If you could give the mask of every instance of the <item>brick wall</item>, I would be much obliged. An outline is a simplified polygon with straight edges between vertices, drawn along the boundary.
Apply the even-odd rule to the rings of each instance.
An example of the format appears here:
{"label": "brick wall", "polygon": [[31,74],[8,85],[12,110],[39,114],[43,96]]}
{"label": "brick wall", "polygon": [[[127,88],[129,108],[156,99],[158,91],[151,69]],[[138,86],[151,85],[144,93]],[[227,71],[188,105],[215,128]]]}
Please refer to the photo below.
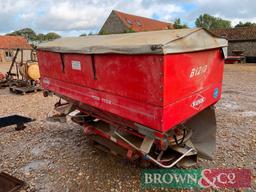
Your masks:
{"label": "brick wall", "polygon": [[116,14],[113,12],[112,12],[104,24],[99,33],[100,34],[115,34],[127,32],[129,31],[128,27],[126,27]]}
{"label": "brick wall", "polygon": [[0,64],[4,62],[5,61],[4,57],[5,59],[4,54],[4,53],[1,49],[0,52]]}
{"label": "brick wall", "polygon": [[0,64],[3,63],[3,64],[7,64],[11,63],[11,60],[13,59],[9,58],[6,58],[5,52],[9,50],[0,50]]}
{"label": "brick wall", "polygon": [[[12,58],[7,59],[5,55],[5,52],[10,50],[4,50],[0,49],[0,64],[11,64],[12,62]],[[29,60],[31,60],[31,50],[23,50],[23,61],[24,63],[28,61]],[[19,64],[21,61],[21,52],[19,52],[17,56],[17,58],[16,60]],[[16,50],[11,50],[12,54],[13,58],[16,52]]]}
{"label": "brick wall", "polygon": [[232,50],[244,50],[244,55],[247,56],[256,56],[256,41],[229,41],[228,44],[229,42],[228,49],[228,55],[232,55]]}

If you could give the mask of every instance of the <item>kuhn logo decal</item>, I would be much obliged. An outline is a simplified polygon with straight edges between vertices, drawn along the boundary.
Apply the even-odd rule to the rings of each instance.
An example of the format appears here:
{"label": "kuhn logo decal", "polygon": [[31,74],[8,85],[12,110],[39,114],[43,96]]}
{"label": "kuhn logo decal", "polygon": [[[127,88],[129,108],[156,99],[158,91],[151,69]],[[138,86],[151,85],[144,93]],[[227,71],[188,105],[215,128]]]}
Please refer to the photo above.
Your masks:
{"label": "kuhn logo decal", "polygon": [[200,110],[203,104],[204,102],[205,104],[206,98],[199,94],[198,94],[193,101],[191,105],[191,107],[197,110]]}

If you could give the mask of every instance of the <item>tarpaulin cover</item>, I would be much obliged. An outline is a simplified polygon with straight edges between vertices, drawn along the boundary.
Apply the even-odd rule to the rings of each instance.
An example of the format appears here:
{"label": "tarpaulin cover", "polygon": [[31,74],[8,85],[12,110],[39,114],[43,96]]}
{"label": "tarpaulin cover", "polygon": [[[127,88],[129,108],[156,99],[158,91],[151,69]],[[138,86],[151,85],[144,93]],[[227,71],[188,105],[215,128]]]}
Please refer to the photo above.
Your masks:
{"label": "tarpaulin cover", "polygon": [[170,30],[154,31],[146,32],[132,33],[109,35],[97,35],[81,37],[70,37],[62,38],[49,42],[40,44],[38,48],[39,50],[43,50],[62,53],[71,53],[94,54],[116,53],[121,54],[165,54],[178,53],[191,52],[210,49],[223,47],[227,47],[227,42],[225,39],[216,37],[204,29],[200,28],[193,29],[182,29]]}

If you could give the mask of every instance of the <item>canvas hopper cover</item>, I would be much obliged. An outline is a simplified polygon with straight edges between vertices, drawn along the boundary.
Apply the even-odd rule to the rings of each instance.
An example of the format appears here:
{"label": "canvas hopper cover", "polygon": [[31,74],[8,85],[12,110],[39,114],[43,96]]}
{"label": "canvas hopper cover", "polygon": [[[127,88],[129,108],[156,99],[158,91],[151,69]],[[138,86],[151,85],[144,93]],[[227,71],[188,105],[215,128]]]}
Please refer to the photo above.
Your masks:
{"label": "canvas hopper cover", "polygon": [[52,42],[44,43],[39,46],[39,49],[49,51],[63,53],[99,54],[111,53],[124,54],[163,54],[180,53],[191,52],[210,49],[223,47],[227,47],[227,42],[225,39],[216,37],[204,29],[200,28],[196,28],[194,29],[187,29],[169,30],[157,31],[134,33],[125,34],[105,35],[97,35],[81,37],[69,37],[58,39]]}

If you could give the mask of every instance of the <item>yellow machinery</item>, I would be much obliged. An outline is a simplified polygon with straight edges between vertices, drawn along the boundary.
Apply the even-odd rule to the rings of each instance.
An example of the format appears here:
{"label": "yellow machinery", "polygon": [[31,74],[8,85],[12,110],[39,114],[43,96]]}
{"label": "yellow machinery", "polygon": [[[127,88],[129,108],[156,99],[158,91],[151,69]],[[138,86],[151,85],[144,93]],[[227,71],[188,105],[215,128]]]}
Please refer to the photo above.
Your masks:
{"label": "yellow machinery", "polygon": [[[7,78],[6,76],[7,83],[11,92],[25,94],[29,92],[36,92],[41,90],[40,81],[40,73],[36,55],[36,51],[34,50],[31,51],[31,60],[26,61],[25,63],[21,62],[20,63],[16,62],[16,58],[19,51],[18,49],[13,59],[13,61],[10,67],[9,72],[7,72]],[[12,71],[15,66],[17,68],[13,74]]]}
{"label": "yellow machinery", "polygon": [[20,67],[19,71],[21,76],[25,78],[25,79],[32,80],[36,81],[40,79],[40,74],[39,67],[37,62],[31,61],[33,62],[28,62],[24,65],[20,66]]}

